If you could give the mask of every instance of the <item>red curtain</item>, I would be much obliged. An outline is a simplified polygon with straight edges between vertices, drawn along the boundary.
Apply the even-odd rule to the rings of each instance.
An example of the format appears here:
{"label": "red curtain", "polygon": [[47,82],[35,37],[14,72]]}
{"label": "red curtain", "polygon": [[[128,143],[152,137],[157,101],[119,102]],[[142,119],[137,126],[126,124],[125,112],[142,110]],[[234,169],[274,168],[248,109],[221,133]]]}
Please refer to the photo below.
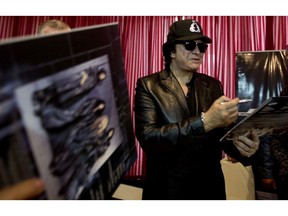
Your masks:
{"label": "red curtain", "polygon": [[[73,28],[75,28],[113,22],[118,22],[121,41],[131,104],[131,109],[133,112],[133,100],[136,81],[139,77],[147,75],[163,69],[162,45],[166,40],[166,36],[172,23],[177,20],[189,18],[194,18],[202,25],[204,33],[211,37],[213,42],[209,47],[205,55],[204,61],[200,69],[200,72],[210,75],[222,81],[226,95],[230,97],[235,97],[236,71],[235,59],[236,52],[247,51],[280,50],[284,49],[288,43],[288,16],[2,16],[0,19],[0,40],[18,36],[30,35],[36,33],[38,25],[45,20],[50,19],[61,19]],[[138,150],[138,159],[126,177],[133,178],[141,178],[145,170],[145,159],[142,151],[137,141],[136,142]]]}

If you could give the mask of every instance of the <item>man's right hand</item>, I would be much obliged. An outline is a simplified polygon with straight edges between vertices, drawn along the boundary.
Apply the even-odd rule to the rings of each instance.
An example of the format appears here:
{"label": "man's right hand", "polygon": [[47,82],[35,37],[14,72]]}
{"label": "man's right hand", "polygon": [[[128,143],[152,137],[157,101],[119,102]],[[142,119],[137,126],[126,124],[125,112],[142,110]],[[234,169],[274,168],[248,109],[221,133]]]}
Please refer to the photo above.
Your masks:
{"label": "man's right hand", "polygon": [[215,101],[206,113],[204,113],[205,117],[205,122],[204,127],[206,132],[207,132],[215,128],[225,127],[228,126],[237,120],[238,114],[238,108],[239,98],[231,99],[225,96],[222,96],[216,100]]}

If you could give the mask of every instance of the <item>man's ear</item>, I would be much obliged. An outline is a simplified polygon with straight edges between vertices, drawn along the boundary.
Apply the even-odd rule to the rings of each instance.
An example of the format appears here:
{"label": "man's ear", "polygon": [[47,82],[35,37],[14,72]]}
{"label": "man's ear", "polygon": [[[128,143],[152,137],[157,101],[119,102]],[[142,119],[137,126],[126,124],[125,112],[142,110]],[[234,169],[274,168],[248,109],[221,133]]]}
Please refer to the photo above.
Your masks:
{"label": "man's ear", "polygon": [[170,56],[173,60],[176,56],[175,55],[175,50],[172,50],[170,54]]}

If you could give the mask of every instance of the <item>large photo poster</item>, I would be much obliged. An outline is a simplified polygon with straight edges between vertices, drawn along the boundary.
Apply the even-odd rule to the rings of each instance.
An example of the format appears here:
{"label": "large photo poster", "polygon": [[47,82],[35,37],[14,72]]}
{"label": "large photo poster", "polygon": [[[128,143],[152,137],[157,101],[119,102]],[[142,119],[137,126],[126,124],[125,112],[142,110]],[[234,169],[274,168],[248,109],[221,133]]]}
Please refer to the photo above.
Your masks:
{"label": "large photo poster", "polygon": [[[239,118],[240,123],[231,132],[231,134],[241,132],[241,129],[255,129],[260,137],[260,146],[256,156],[254,159],[253,168],[255,183],[256,199],[283,199],[281,194],[286,193],[284,188],[288,186],[287,180],[282,182],[283,176],[288,176],[287,167],[287,138],[286,140],[288,130],[287,123],[288,122],[287,115],[287,96],[277,100],[284,88],[287,88],[288,78],[288,55],[287,50],[275,50],[271,51],[251,52],[240,52],[236,54],[237,76],[237,81],[236,96],[242,99],[251,99],[250,103],[239,104]],[[282,183],[286,186],[282,187]]]}
{"label": "large photo poster", "polygon": [[[0,68],[0,118],[0,140],[1,144],[0,165],[0,188],[8,186],[34,176],[44,179],[46,191],[39,199],[109,199],[116,188],[121,177],[127,172],[137,157],[135,148],[127,86],[119,41],[118,28],[117,24],[112,24],[80,29],[57,35],[15,40],[0,44],[0,53],[4,58]],[[34,59],[28,53],[26,56],[22,55],[28,47]],[[51,52],[51,46],[60,52]],[[45,54],[37,53],[41,49]],[[96,35],[102,35],[101,37],[90,37]]]}

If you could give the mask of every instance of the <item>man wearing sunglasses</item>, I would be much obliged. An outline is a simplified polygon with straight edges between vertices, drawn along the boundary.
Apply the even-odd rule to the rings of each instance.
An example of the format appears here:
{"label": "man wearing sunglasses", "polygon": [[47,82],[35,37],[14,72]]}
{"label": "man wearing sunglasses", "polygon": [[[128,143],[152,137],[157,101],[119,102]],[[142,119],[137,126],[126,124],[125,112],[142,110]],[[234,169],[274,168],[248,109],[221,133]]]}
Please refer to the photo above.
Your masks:
{"label": "man wearing sunglasses", "polygon": [[167,42],[163,44],[163,53],[165,61],[165,69],[151,75],[138,79],[135,97],[135,124],[136,135],[146,156],[146,172],[143,193],[143,199],[164,200],[168,199],[177,200],[213,200],[226,199],[224,179],[220,163],[222,156],[222,149],[228,154],[239,161],[245,164],[249,163],[249,157],[255,153],[259,146],[259,139],[256,133],[251,131],[244,136],[235,137],[233,141],[219,143],[219,139],[225,134],[225,129],[237,119],[239,98],[231,99],[223,95],[222,85],[219,81],[209,76],[197,72],[203,60],[203,56],[212,40],[203,34],[202,28],[196,20],[181,20],[173,23],[167,37]]}

